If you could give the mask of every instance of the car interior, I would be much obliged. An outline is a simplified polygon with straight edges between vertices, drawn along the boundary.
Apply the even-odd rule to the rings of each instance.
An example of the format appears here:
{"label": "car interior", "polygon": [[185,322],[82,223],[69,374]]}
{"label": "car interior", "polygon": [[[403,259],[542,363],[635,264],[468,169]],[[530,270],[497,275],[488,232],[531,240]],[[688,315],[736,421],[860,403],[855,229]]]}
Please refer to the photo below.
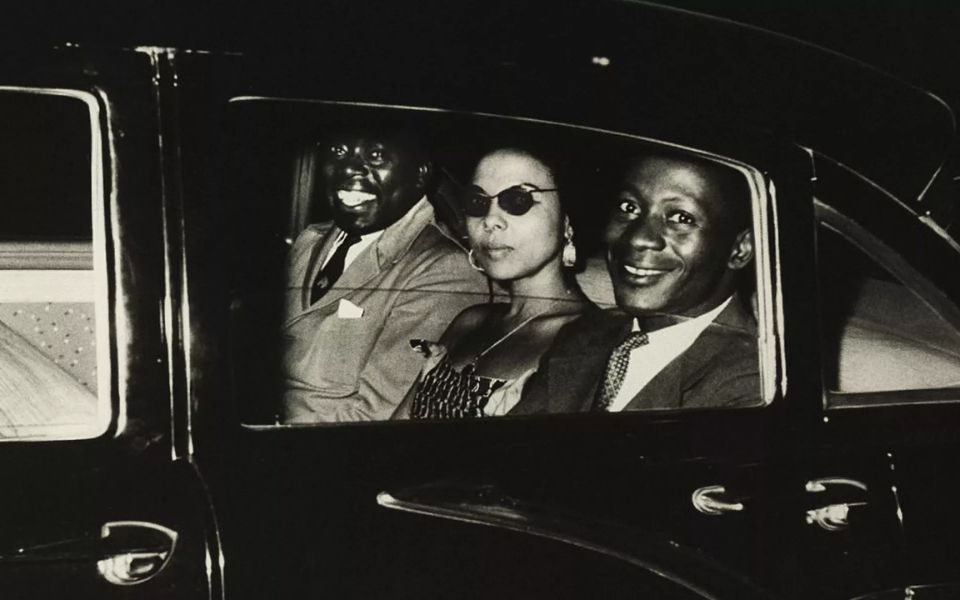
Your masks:
{"label": "car interior", "polygon": [[0,422],[0,438],[87,437],[98,434],[98,342],[96,289],[92,227],[90,114],[86,104],[72,97],[19,91],[0,91],[0,112],[6,134],[0,141],[0,160],[9,166],[0,177],[0,192],[7,217],[0,224]]}

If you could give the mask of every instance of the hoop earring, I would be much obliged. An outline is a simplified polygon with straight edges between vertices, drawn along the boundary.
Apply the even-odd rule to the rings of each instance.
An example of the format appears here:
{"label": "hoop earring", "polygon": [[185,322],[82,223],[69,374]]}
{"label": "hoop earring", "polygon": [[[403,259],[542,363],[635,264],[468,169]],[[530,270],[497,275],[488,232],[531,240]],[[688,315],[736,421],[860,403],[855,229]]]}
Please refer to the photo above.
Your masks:
{"label": "hoop earring", "polygon": [[475,252],[472,248],[468,251],[467,258],[468,256],[468,261],[471,267],[475,270],[479,272],[484,273],[485,271],[482,267],[478,265],[475,261],[473,253]]}
{"label": "hoop earring", "polygon": [[565,217],[565,225],[564,238],[565,242],[562,251],[561,259],[563,267],[574,267],[577,261],[577,253],[576,248],[573,242],[573,229],[568,217]]}

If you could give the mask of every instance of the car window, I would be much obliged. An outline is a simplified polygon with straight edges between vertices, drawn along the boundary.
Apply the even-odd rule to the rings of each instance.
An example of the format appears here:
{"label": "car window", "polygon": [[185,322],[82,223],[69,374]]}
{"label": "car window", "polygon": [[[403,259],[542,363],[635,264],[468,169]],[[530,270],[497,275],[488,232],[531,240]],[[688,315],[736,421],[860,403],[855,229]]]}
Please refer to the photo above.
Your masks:
{"label": "car window", "polygon": [[756,407],[772,397],[772,376],[761,382],[762,365],[773,365],[773,348],[760,347],[758,331],[773,327],[769,282],[758,286],[758,276],[769,272],[764,240],[765,183],[758,170],[737,161],[655,139],[563,124],[445,111],[261,98],[235,98],[231,103],[223,214],[230,224],[225,254],[232,283],[231,319],[234,382],[248,423],[308,424],[397,419],[437,419],[565,413]]}
{"label": "car window", "polygon": [[98,301],[103,270],[95,247],[102,242],[94,217],[102,212],[102,195],[97,103],[90,94],[57,90],[0,89],[0,120],[4,134],[0,140],[0,190],[5,216],[0,222],[0,439],[55,439],[89,437],[99,434],[109,416],[106,385],[103,303]]}
{"label": "car window", "polygon": [[[820,222],[817,233],[824,383],[828,393],[828,406],[908,402],[913,396],[905,392],[947,390],[945,397],[956,397],[960,391],[960,331],[948,315],[956,309],[920,275],[897,259],[896,254],[850,221],[831,212],[829,220]],[[934,396],[920,394],[917,399],[934,399]]]}

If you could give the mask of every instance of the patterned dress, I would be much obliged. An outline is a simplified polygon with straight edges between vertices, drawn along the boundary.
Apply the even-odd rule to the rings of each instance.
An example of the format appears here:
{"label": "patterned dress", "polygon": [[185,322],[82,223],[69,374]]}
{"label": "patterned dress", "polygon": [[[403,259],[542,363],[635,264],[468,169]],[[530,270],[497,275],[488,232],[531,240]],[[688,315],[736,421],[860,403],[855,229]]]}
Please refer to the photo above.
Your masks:
{"label": "patterned dress", "polygon": [[476,375],[473,364],[469,364],[458,372],[445,356],[436,366],[429,371],[421,381],[414,398],[410,413],[412,419],[440,419],[481,417],[491,395],[505,384],[505,380]]}
{"label": "patterned dress", "polygon": [[534,319],[548,312],[544,310],[527,318],[476,355],[473,360],[459,371],[453,367],[447,356],[447,349],[442,345],[430,342],[427,361],[422,372],[410,410],[410,419],[444,419],[469,418],[504,415],[519,401],[523,386],[536,369],[528,370],[515,379],[507,380],[476,375],[476,366],[479,360]]}

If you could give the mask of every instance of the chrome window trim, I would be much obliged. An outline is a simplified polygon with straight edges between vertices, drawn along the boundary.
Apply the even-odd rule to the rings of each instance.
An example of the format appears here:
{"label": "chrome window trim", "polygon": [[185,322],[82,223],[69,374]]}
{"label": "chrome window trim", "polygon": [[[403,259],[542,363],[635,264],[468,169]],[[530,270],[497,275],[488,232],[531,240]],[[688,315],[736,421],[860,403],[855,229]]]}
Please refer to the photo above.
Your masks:
{"label": "chrome window trim", "polygon": [[[106,203],[104,180],[104,154],[102,98],[91,91],[54,87],[0,86],[0,93],[7,92],[71,98],[82,101],[88,108],[90,140],[90,171],[92,226],[93,276],[94,288],[93,299],[96,318],[97,412],[96,423],[84,426],[73,435],[47,435],[0,438],[0,442],[49,441],[65,441],[97,438],[107,433],[113,420],[112,399],[114,393],[110,354],[110,320],[106,246],[106,229],[105,225]],[[122,431],[126,422],[126,412],[122,400],[117,407],[117,431]],[[115,192],[115,184],[110,191]],[[113,154],[111,142],[111,159]]]}

